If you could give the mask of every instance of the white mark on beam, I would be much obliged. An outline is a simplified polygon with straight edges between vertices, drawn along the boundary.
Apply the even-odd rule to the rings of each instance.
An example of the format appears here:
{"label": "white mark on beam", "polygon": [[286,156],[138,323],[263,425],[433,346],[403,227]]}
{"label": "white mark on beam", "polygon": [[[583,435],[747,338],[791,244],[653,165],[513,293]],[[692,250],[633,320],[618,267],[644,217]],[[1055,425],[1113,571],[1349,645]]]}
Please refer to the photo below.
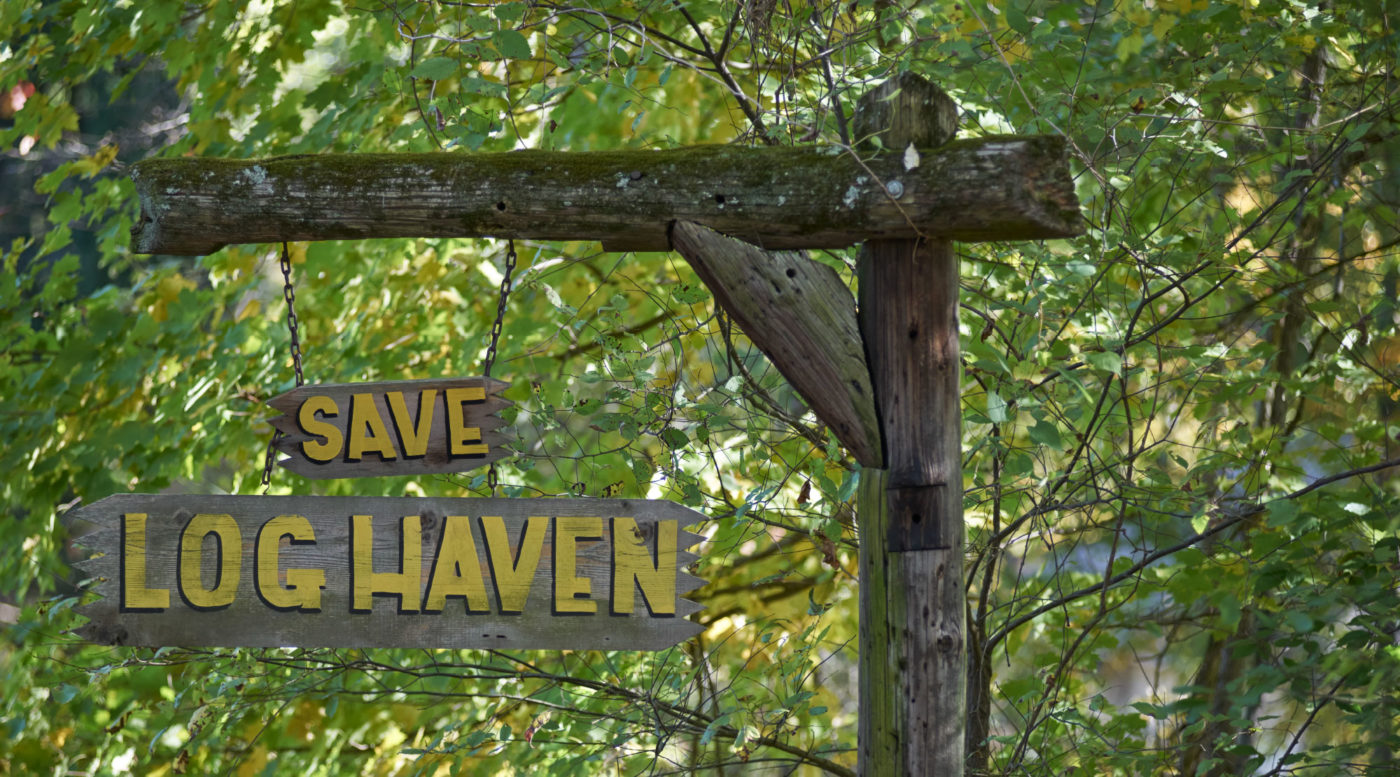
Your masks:
{"label": "white mark on beam", "polygon": [[860,194],[860,189],[858,185],[853,185],[848,188],[843,197],[843,201],[848,209],[853,209]]}
{"label": "white mark on beam", "polygon": [[255,193],[269,195],[273,193],[272,188],[266,181],[267,177],[267,171],[258,164],[243,170],[243,176],[251,185]]}

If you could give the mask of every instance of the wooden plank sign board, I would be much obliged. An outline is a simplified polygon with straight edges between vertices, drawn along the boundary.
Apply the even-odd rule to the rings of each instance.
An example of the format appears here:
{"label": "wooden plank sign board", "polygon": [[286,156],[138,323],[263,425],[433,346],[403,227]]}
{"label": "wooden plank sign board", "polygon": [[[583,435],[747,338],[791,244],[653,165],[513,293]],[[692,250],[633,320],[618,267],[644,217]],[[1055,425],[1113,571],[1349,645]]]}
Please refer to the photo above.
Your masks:
{"label": "wooden plank sign board", "polygon": [[270,422],[283,434],[276,447],[287,456],[278,460],[281,466],[308,478],[321,479],[466,472],[508,455],[498,430],[504,422],[494,414],[513,403],[496,395],[509,384],[492,378],[474,377],[351,384],[304,385],[267,401],[269,405],[283,413]]}
{"label": "wooden plank sign board", "polygon": [[76,542],[101,554],[78,565],[97,579],[98,600],[78,609],[91,620],[76,632],[90,641],[107,644],[151,646],[350,647],[659,650],[696,636],[703,628],[685,617],[704,608],[681,597],[705,582],[683,571],[698,556],[685,550],[704,538],[683,529],[704,516],[671,502],[584,498],[552,499],[161,495],[127,494],[110,497],[75,512],[68,524],[81,533]]}

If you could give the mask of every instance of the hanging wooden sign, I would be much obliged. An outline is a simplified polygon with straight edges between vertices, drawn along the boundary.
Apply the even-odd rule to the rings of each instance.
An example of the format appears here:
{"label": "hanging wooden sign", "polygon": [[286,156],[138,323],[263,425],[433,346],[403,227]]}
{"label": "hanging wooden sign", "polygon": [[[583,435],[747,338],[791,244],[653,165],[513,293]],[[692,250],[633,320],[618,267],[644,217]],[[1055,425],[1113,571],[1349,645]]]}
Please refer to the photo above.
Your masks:
{"label": "hanging wooden sign", "polygon": [[350,384],[305,385],[268,400],[268,404],[283,413],[271,422],[283,435],[275,446],[286,455],[278,464],[307,478],[322,479],[448,473],[472,470],[508,455],[497,429],[504,424],[495,414],[512,403],[496,395],[510,384],[489,378],[474,377]]}
{"label": "hanging wooden sign", "polygon": [[686,550],[704,538],[683,529],[704,517],[673,502],[640,500],[158,495],[116,495],[79,510],[67,522],[81,534],[76,542],[101,554],[78,565],[96,578],[99,600],[78,610],[92,621],[76,631],[87,640],[105,644],[151,646],[352,647],[658,650],[696,636],[703,628],[685,617],[704,608],[681,597],[705,582],[683,571],[698,556]]}

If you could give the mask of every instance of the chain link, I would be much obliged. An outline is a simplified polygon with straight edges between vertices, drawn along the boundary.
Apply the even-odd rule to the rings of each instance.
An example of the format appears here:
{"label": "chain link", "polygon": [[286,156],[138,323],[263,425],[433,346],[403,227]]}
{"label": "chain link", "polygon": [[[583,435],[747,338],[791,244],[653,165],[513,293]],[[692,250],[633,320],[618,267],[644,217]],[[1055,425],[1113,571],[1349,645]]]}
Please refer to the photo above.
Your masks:
{"label": "chain link", "polygon": [[276,457],[276,445],[284,434],[279,430],[275,430],[273,437],[269,439],[268,444],[266,448],[264,466],[261,479],[261,484],[263,488],[263,494],[266,494],[270,488],[272,473]]}
{"label": "chain link", "polygon": [[[283,242],[280,260],[280,268],[284,278],[283,297],[287,304],[286,318],[290,337],[290,347],[296,384],[299,388],[305,384],[303,371],[301,347],[299,337],[299,320],[295,310],[295,291],[292,279],[292,265],[287,243]],[[264,465],[261,481],[264,495],[269,489],[276,458],[276,445],[284,435],[281,430],[276,430],[266,449]]]}
{"label": "chain link", "polygon": [[513,240],[509,240],[508,244],[505,269],[499,291],[498,304],[496,316],[492,326],[488,348],[484,361],[484,375],[489,378],[497,355],[497,346],[501,332],[513,275],[517,261],[517,256]]}
{"label": "chain link", "polygon": [[[496,356],[499,337],[501,333],[514,270],[518,259],[513,240],[508,240],[505,269],[500,286],[496,316],[491,329],[488,347],[484,362],[484,376],[490,378]],[[498,475],[495,462],[489,464],[486,479],[486,484],[492,496],[495,496],[498,483]]]}
{"label": "chain link", "polygon": [[301,346],[299,339],[299,321],[295,308],[295,291],[292,279],[292,264],[287,244],[283,242],[280,265],[284,280],[283,295],[287,305],[287,312],[286,316],[290,337],[290,348],[297,387],[303,386],[305,382],[303,372]]}

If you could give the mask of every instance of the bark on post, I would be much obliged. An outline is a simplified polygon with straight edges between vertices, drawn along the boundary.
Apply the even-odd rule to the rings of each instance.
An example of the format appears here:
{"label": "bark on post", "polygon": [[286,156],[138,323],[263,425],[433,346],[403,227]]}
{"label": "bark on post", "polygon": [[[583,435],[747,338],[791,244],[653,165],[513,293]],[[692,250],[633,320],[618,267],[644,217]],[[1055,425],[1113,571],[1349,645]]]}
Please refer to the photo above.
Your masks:
{"label": "bark on post", "polygon": [[[958,308],[958,262],[948,239],[866,241],[859,260],[859,315],[883,438],[885,470],[864,470],[858,500],[860,531],[860,702],[859,767],[864,775],[962,775],[964,770],[965,686],[965,609],[963,583],[963,531],[961,503]],[[885,149],[928,148],[948,142],[956,128],[956,106],[939,88],[916,76],[906,73],[863,96],[856,111],[856,129],[867,144],[877,136]]]}

